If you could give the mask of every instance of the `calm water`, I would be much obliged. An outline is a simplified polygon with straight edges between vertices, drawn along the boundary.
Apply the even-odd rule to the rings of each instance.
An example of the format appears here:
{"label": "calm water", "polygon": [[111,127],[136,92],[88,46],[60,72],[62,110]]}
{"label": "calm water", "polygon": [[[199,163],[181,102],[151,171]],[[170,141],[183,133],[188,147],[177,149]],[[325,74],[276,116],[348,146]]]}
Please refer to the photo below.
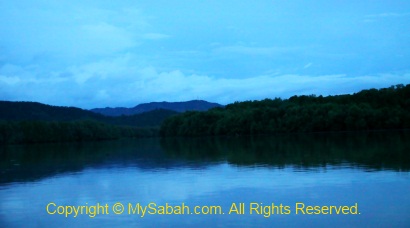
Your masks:
{"label": "calm water", "polygon": [[[78,227],[87,226],[120,227],[139,226],[144,227],[181,225],[194,227],[225,226],[235,227],[240,226],[274,226],[397,227],[410,227],[410,132],[380,132],[374,133],[316,135],[293,135],[270,137],[238,138],[176,139],[150,139],[92,143],[24,146],[13,146],[0,149],[0,227]],[[356,214],[326,214],[302,214],[308,206],[348,206],[347,212]],[[82,213],[66,215],[73,207],[84,206]],[[142,206],[151,205],[144,215],[137,208],[138,203]],[[113,210],[121,210],[120,206],[113,208],[117,202],[124,206],[123,214],[115,214]],[[181,215],[157,214],[172,211]],[[196,212],[213,214],[195,214],[193,209],[198,206]],[[309,212],[326,213],[326,207],[324,211],[314,210]],[[160,211],[168,203],[168,210]],[[96,215],[96,204],[101,206]]]}

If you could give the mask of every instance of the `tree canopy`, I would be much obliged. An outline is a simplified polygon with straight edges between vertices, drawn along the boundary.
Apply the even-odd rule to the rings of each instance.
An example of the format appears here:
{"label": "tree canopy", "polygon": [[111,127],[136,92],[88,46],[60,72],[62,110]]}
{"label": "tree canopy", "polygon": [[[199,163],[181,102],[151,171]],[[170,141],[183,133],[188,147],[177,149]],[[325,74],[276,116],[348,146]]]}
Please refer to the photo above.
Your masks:
{"label": "tree canopy", "polygon": [[386,129],[401,129],[410,128],[410,84],[392,86],[388,88],[364,90],[351,95],[320,96],[312,95],[293,96],[288,99],[275,98],[256,101],[235,102],[222,108],[216,108],[203,112],[187,112],[167,118],[161,125],[160,134],[164,136],[193,136],[216,135],[244,135],[267,134],[289,132],[317,132],[340,131],[356,131]]}

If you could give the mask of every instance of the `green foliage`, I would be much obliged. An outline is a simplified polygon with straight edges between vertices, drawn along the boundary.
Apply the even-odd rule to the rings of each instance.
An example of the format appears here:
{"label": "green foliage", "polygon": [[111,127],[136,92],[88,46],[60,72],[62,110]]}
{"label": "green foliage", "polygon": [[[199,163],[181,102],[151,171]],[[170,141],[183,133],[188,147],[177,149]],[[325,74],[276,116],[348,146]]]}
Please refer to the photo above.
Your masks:
{"label": "green foliage", "polygon": [[293,96],[285,100],[279,98],[256,101],[235,102],[222,108],[215,108],[205,112],[188,112],[173,116],[165,120],[161,126],[160,132],[161,136],[194,136],[217,135],[246,135],[267,134],[289,132],[317,132],[340,131],[356,131],[386,129],[403,129],[410,128],[410,84],[393,86],[388,88],[364,90],[352,95],[343,95],[322,97],[313,95],[307,96]]}
{"label": "green foliage", "polygon": [[62,142],[83,141],[106,140],[115,139],[125,137],[150,137],[158,135],[159,127],[163,120],[170,116],[175,115],[175,111],[160,109],[130,116],[110,117],[100,115],[89,111],[71,107],[57,107],[34,102],[16,102],[0,101],[0,144],[16,144],[54,142]]}
{"label": "green foliage", "polygon": [[165,119],[178,113],[175,111],[163,109],[158,109],[151,111],[142,113],[128,116],[122,115],[124,116],[112,117],[105,117],[106,119],[104,122],[116,125],[124,126],[143,127],[159,127],[164,119]]}
{"label": "green foliage", "polygon": [[97,121],[104,123],[122,126],[143,127],[159,127],[164,119],[173,115],[177,114],[177,112],[163,109],[159,109],[134,115],[113,117],[100,115],[90,111],[72,107],[64,107],[52,106],[34,102],[20,102],[0,101],[0,120],[11,121],[57,121],[61,122],[90,120]]}
{"label": "green foliage", "polygon": [[23,144],[34,143],[57,142],[91,141],[107,140],[116,139],[124,137],[146,137],[158,135],[156,128],[145,128],[125,127],[115,126],[92,120],[88,120],[86,121],[62,122],[32,121],[0,121],[0,144]]}

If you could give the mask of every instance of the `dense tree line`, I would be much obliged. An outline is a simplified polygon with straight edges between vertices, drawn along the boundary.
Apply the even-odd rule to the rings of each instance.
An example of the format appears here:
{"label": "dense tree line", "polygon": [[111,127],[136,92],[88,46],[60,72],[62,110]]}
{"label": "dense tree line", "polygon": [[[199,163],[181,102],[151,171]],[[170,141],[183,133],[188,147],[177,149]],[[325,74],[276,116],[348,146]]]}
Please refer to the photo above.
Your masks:
{"label": "dense tree line", "polygon": [[178,113],[178,112],[170,110],[162,109],[159,109],[151,111],[142,113],[128,116],[125,115],[113,117],[105,117],[104,121],[105,123],[117,125],[122,126],[128,126],[144,128],[147,127],[157,127],[159,128],[163,120]]}
{"label": "dense tree line", "polygon": [[162,121],[168,117],[178,113],[170,110],[154,110],[149,112],[128,116],[109,117],[94,113],[90,111],[72,107],[60,107],[47,105],[35,102],[18,102],[0,101],[0,144],[20,144],[33,143],[56,142],[88,141],[101,140],[107,140],[128,137],[147,137],[158,136],[159,128]]}
{"label": "dense tree line", "polygon": [[9,121],[60,121],[64,122],[71,121],[76,121],[93,120],[108,124],[123,126],[144,127],[159,127],[164,119],[178,113],[174,111],[162,109],[153,110],[148,112],[127,116],[116,116],[118,117],[105,116],[86,110],[74,107],[62,107],[43,104],[36,102],[20,102],[0,101],[0,120]]}
{"label": "dense tree line", "polygon": [[48,105],[36,102],[22,102],[0,101],[0,120],[11,120],[15,121],[26,120],[53,121],[70,121],[84,119],[88,119],[103,120],[104,116],[89,111],[74,107],[64,107]]}
{"label": "dense tree line", "polygon": [[366,90],[350,95],[327,96],[327,97],[313,95],[293,96],[288,99],[267,99],[260,101],[253,101],[237,102],[228,105],[223,108],[215,108],[205,112],[188,112],[170,117],[163,122],[160,131],[161,136],[193,136],[216,135],[243,135],[266,134],[289,132],[316,132],[339,131],[354,131],[384,129],[401,129],[410,128],[410,85],[402,85],[392,86],[388,88]]}
{"label": "dense tree line", "polygon": [[124,137],[145,137],[158,135],[158,129],[154,128],[139,128],[123,126],[115,126],[92,120],[86,120],[82,121],[74,121],[70,122],[54,121],[0,121],[0,144],[21,144],[34,143],[57,142],[91,141],[116,139]]}

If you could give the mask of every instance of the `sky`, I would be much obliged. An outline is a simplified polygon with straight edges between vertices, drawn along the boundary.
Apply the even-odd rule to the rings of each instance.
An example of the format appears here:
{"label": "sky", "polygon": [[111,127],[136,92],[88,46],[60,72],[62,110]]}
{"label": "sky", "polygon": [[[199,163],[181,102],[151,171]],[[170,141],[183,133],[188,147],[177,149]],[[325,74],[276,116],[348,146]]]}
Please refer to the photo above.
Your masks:
{"label": "sky", "polygon": [[175,0],[171,1],[161,0],[62,0],[58,1],[40,0],[20,0],[12,1],[0,0],[0,100],[19,101],[32,101],[61,106],[74,106],[86,109],[101,107],[133,107],[141,103],[157,101],[184,101],[197,99],[224,104],[240,101],[280,97],[285,99],[293,95],[332,95],[353,93],[364,89],[389,87],[395,84],[410,84],[410,1],[345,0],[341,1],[316,0],[312,1],[298,0],[281,1],[269,0],[246,1],[230,0]]}

